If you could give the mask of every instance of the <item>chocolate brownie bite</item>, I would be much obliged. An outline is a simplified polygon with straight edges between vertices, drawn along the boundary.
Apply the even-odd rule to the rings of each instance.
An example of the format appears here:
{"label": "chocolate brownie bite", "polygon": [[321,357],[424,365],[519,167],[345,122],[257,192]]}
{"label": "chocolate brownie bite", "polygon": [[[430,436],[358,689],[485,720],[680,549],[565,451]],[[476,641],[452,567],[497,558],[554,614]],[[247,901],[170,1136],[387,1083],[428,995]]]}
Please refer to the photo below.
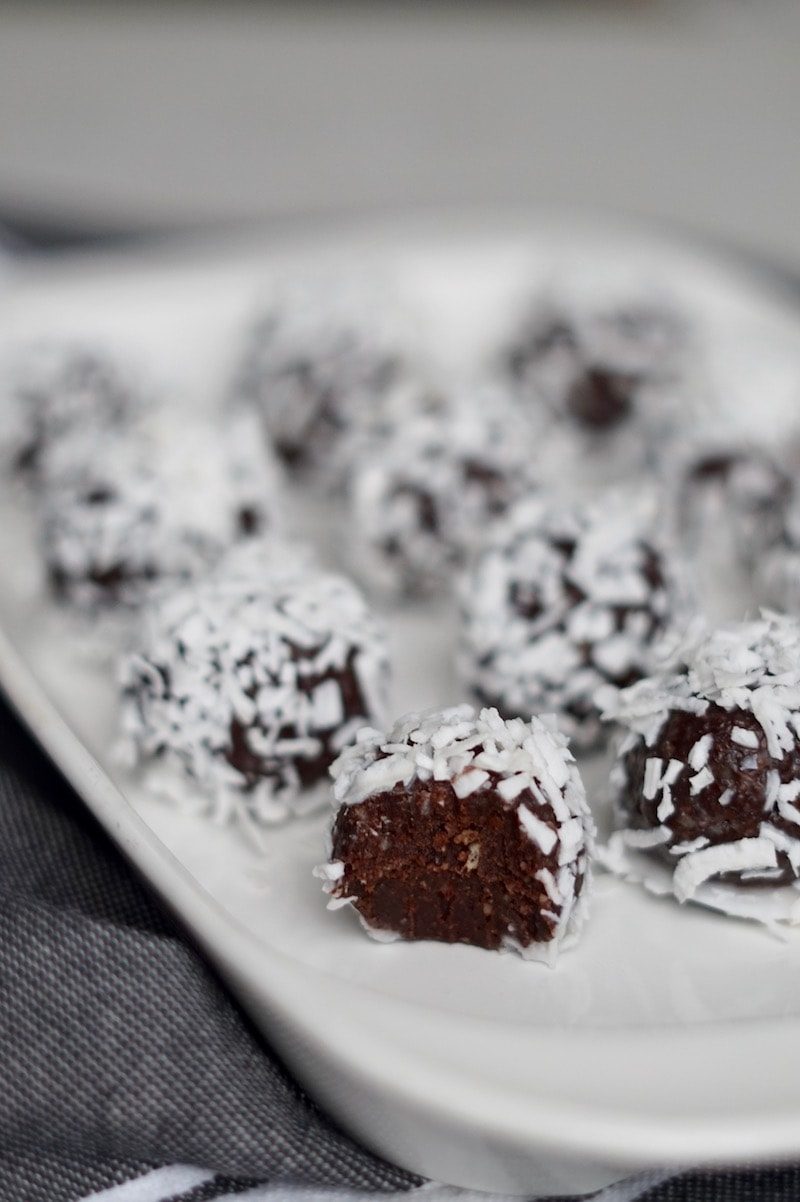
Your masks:
{"label": "chocolate brownie bite", "polygon": [[2,456],[9,471],[30,480],[38,477],[43,456],[62,439],[81,431],[86,435],[93,432],[100,438],[121,427],[128,418],[147,403],[141,384],[127,368],[110,355],[80,343],[40,343],[23,348],[4,369],[1,437]]}
{"label": "chocolate brownie bite", "polygon": [[705,339],[700,369],[675,390],[681,398],[675,402],[686,421],[660,443],[656,463],[677,532],[687,549],[713,569],[730,576],[730,569],[751,573],[767,549],[780,540],[792,498],[792,482],[796,472],[792,454],[800,435],[800,341],[776,338],[773,332],[748,325],[715,330]]}
{"label": "chocolate brownie bite", "polygon": [[574,941],[585,918],[594,827],[579,773],[562,735],[539,719],[504,721],[495,710],[460,707],[404,717],[386,734],[369,729],[332,766],[336,815],[332,828],[330,860],[318,871],[330,896],[329,909],[352,904],[367,932],[379,940],[434,940],[518,953],[526,959],[555,963],[559,951]]}
{"label": "chocolate brownie bite", "polygon": [[339,483],[339,449],[355,424],[364,419],[406,369],[408,355],[404,338],[381,296],[373,296],[370,290],[341,279],[322,278],[311,281],[295,281],[280,289],[252,322],[234,383],[235,400],[255,407],[277,452],[292,471],[318,478],[326,485]]}
{"label": "chocolate brownie bite", "polygon": [[646,675],[657,661],[661,642],[684,620],[687,589],[684,571],[654,522],[652,506],[639,493],[614,493],[594,502],[566,503],[547,496],[528,498],[513,507],[476,555],[460,583],[461,634],[458,660],[461,676],[477,701],[497,707],[502,714],[528,717],[533,713],[554,713],[577,746],[588,749],[603,742],[607,734],[594,699],[597,688],[609,683],[622,687]]}
{"label": "chocolate brownie bite", "polygon": [[707,555],[716,566],[734,563],[749,569],[782,537],[792,493],[792,478],[773,451],[748,439],[727,435],[719,427],[715,433],[697,431],[677,442],[663,458],[662,471],[678,536],[692,553]]}
{"label": "chocolate brownie bite", "polygon": [[659,425],[664,414],[645,403],[644,389],[674,377],[689,345],[689,321],[675,303],[662,294],[642,286],[614,287],[575,277],[534,298],[502,358],[506,369],[524,397],[548,407],[555,417],[591,439],[608,440],[641,423]]}
{"label": "chocolate brownie bite", "polygon": [[62,439],[43,457],[41,510],[42,544],[49,581],[58,598],[83,609],[140,603],[156,585],[191,579],[211,567],[232,543],[277,529],[279,478],[254,421],[242,415],[224,425],[177,411],[148,416],[147,420],[103,437],[82,430]]}
{"label": "chocolate brownie bite", "polygon": [[430,394],[423,389],[408,397],[406,406],[395,406],[394,415],[364,439],[348,473],[347,488],[348,511],[346,550],[355,572],[367,587],[390,599],[430,596],[444,591],[476,540],[510,504],[536,487],[533,448],[529,427],[503,390],[490,386],[471,386],[462,393]]}
{"label": "chocolate brownie bite", "polygon": [[800,807],[800,624],[795,620],[766,612],[759,620],[723,626],[682,649],[679,665],[607,698],[607,714],[626,729],[613,777],[618,827],[604,853],[604,861],[613,869],[649,884],[655,891],[672,893],[680,901],[695,900],[729,912],[768,921],[800,918]]}
{"label": "chocolate brownie bite", "polygon": [[145,766],[149,783],[176,802],[208,812],[218,820],[235,819],[250,831],[312,808],[323,799],[329,765],[363,726],[383,719],[389,667],[383,632],[355,587],[342,577],[294,564],[289,570],[268,573],[258,570],[249,580],[240,560],[233,574],[226,573],[224,562],[204,581],[159,595],[144,609],[136,648],[121,665],[123,751],[129,762]]}
{"label": "chocolate brownie bite", "polygon": [[770,514],[769,537],[764,539],[760,548],[761,554],[756,559],[756,579],[759,590],[764,600],[779,609],[794,615],[800,615],[800,494],[796,485],[793,481],[789,488],[786,502]]}

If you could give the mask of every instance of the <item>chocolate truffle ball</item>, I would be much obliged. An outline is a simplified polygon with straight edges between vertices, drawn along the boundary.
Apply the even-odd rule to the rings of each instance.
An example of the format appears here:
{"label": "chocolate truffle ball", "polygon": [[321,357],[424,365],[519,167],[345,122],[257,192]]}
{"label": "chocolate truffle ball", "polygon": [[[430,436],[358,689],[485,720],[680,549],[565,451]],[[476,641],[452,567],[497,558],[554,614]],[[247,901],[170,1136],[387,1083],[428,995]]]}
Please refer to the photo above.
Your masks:
{"label": "chocolate truffle ball", "polygon": [[199,803],[218,819],[234,818],[251,831],[316,805],[330,764],[363,726],[383,719],[388,670],[384,636],[357,590],[346,579],[312,569],[258,574],[249,582],[240,567],[229,577],[222,563],[205,581],[158,596],[143,612],[137,650],[125,658],[121,668],[123,747],[130,762],[147,765],[149,781],[168,796],[190,807]]}
{"label": "chocolate truffle ball", "polygon": [[568,504],[542,496],[520,501],[497,526],[460,581],[461,625],[459,664],[462,678],[480,703],[496,706],[502,714],[528,717],[533,713],[555,713],[566,732],[582,749],[597,745],[606,735],[593,695],[605,683],[625,686],[647,674],[654,665],[661,641],[683,614],[684,575],[654,530],[650,507],[637,494],[612,494],[595,503]]}
{"label": "chocolate truffle ball", "polygon": [[330,861],[320,869],[332,909],[350,902],[368,932],[379,940],[435,940],[519,953],[525,958],[550,962],[577,936],[586,910],[590,858],[594,829],[581,780],[564,738],[538,719],[504,721],[495,710],[462,707],[404,717],[387,734],[367,730],[333,765],[335,803],[339,806],[332,829]]}
{"label": "chocolate truffle ball", "polygon": [[685,478],[686,487],[683,491],[683,529],[697,528],[698,518],[710,529],[719,522],[727,522],[738,558],[749,566],[781,535],[792,489],[790,477],[770,452],[758,447],[708,447],[696,454]]}
{"label": "chocolate truffle ball", "polygon": [[703,555],[714,554],[714,543],[727,542],[727,554],[749,568],[779,535],[795,472],[794,448],[800,440],[800,342],[748,323],[727,325],[707,331],[696,365],[697,370],[683,378],[672,391],[675,410],[685,419],[660,442],[654,460],[675,513],[678,532],[692,548],[700,544]]}
{"label": "chocolate truffle ball", "polygon": [[608,714],[626,729],[613,779],[621,830],[614,836],[616,853],[624,859],[626,849],[643,849],[668,866],[672,890],[679,901],[703,897],[710,884],[771,887],[795,882],[800,874],[800,630],[796,620],[765,613],[762,619],[723,627],[682,650],[680,667],[643,681],[608,699]]}
{"label": "chocolate truffle ball", "polygon": [[791,477],[770,451],[757,445],[731,441],[719,437],[715,440],[694,440],[682,455],[669,455],[667,463],[671,495],[675,498],[675,515],[679,534],[690,548],[708,550],[710,544],[717,547],[725,558],[731,558],[749,568],[781,537],[792,490]]}
{"label": "chocolate truffle ball", "polygon": [[778,529],[774,530],[775,510],[770,513],[770,538],[765,538],[761,548],[761,556],[757,560],[756,579],[763,598],[770,604],[793,615],[800,615],[800,495],[796,485],[792,484],[785,504],[778,510],[779,518]]}
{"label": "chocolate truffle ball", "polygon": [[408,406],[364,441],[348,475],[347,492],[349,507],[346,550],[355,571],[367,587],[390,598],[429,596],[443,591],[475,542],[489,524],[513,502],[536,487],[530,429],[502,389],[476,387],[459,396],[452,394],[438,399],[424,392],[408,398]]}
{"label": "chocolate truffle ball", "polygon": [[366,290],[339,280],[325,279],[287,285],[253,321],[234,385],[235,397],[259,411],[276,451],[292,469],[316,476],[327,485],[338,483],[340,466],[337,458],[342,441],[404,371],[407,356],[402,339],[392,320]]}
{"label": "chocolate truffle ball", "polygon": [[222,427],[215,422],[176,411],[156,416],[103,438],[82,430],[60,440],[44,457],[41,510],[44,558],[52,588],[61,599],[83,608],[120,604],[137,605],[157,583],[186,581],[212,566],[233,542],[276,529],[278,480],[275,465],[271,462],[254,419],[241,416]]}
{"label": "chocolate truffle ball", "polygon": [[4,460],[11,471],[29,478],[37,476],[43,455],[63,438],[81,430],[85,435],[95,431],[100,439],[147,403],[141,386],[126,369],[112,357],[83,344],[43,343],[26,347],[6,369],[2,386],[4,397],[0,410],[3,428],[0,443]]}
{"label": "chocolate truffle ball", "polygon": [[646,289],[599,291],[596,286],[582,287],[580,281],[567,281],[533,300],[504,356],[507,370],[523,394],[548,406],[556,416],[592,437],[608,437],[641,419],[644,387],[671,377],[688,343],[688,324],[671,301]]}

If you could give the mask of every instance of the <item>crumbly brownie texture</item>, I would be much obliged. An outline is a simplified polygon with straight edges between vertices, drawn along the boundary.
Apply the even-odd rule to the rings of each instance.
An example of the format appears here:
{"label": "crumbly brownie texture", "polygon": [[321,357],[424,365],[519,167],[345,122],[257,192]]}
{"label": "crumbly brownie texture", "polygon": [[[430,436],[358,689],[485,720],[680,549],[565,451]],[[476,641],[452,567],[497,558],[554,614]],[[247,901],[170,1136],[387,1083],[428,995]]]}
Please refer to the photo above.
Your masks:
{"label": "crumbly brownie texture", "polygon": [[[506,368],[523,393],[546,404],[556,416],[595,438],[611,435],[638,419],[643,386],[659,383],[673,375],[688,343],[688,325],[675,306],[663,297],[641,289],[619,295],[604,295],[591,288],[585,293],[573,283],[534,299],[504,357]],[[651,416],[657,424],[663,417],[661,403]]]}
{"label": "crumbly brownie texture", "polygon": [[369,588],[392,598],[430,595],[442,591],[488,524],[536,486],[529,426],[503,391],[487,385],[459,398],[452,396],[438,404],[423,391],[418,397],[409,397],[407,407],[364,443],[348,477],[349,516],[346,548],[355,571]]}
{"label": "crumbly brownie texture", "polygon": [[[613,777],[620,829],[612,838],[604,860],[623,874],[634,871],[637,852],[667,867],[670,891],[682,902],[693,898],[738,913],[751,911],[751,917],[800,917],[800,898],[792,891],[787,910],[775,910],[767,891],[797,881],[800,871],[800,629],[796,620],[764,612],[762,619],[721,628],[681,650],[682,668],[644,681],[607,699],[606,715],[626,728]],[[736,906],[734,893],[762,894]]]}
{"label": "crumbly brownie texture", "polygon": [[504,716],[554,712],[577,745],[588,750],[607,736],[594,697],[603,684],[626,687],[653,669],[662,641],[684,617],[685,583],[682,570],[654,532],[651,509],[644,497],[624,492],[577,506],[538,496],[518,503],[501,522],[460,581],[461,630],[459,664],[462,678],[480,703],[496,706]]}
{"label": "crumbly brownie texture", "polygon": [[357,590],[344,578],[310,569],[246,581],[240,573],[227,577],[223,565],[204,582],[163,595],[144,610],[137,652],[126,657],[121,666],[123,754],[129,762],[147,764],[150,784],[188,808],[205,810],[218,820],[235,819],[251,832],[325,800],[316,786],[326,779],[330,763],[354,738],[361,727],[383,719],[388,673],[384,636]]}
{"label": "crumbly brownie texture", "polygon": [[283,288],[252,323],[234,385],[234,397],[255,407],[262,417],[275,449],[292,469],[309,471],[322,477],[326,484],[338,483],[340,445],[355,425],[365,417],[405,369],[407,354],[402,339],[380,304],[371,303],[364,290],[328,280],[316,286],[300,284]]}
{"label": "crumbly brownie texture", "polygon": [[44,456],[49,448],[78,431],[102,437],[122,424],[132,412],[147,403],[140,383],[115,359],[80,344],[43,343],[25,348],[15,362],[7,365],[3,382],[1,454],[9,470],[29,478],[37,476]]}
{"label": "crumbly brownie texture", "polygon": [[339,806],[332,829],[330,861],[317,871],[331,897],[329,909],[352,903],[367,931],[378,940],[428,939],[520,953],[524,958],[554,962],[560,949],[576,938],[585,915],[594,829],[582,782],[564,737],[538,719],[504,721],[495,710],[461,707],[402,718],[387,734],[367,730],[333,765],[335,803]]}
{"label": "crumbly brownie texture", "polygon": [[193,415],[175,413],[157,416],[102,438],[82,430],[62,439],[45,457],[42,508],[42,534],[45,559],[51,584],[58,596],[80,607],[139,603],[157,583],[188,580],[211,566],[233,542],[277,528],[278,472],[263,443],[255,419],[242,415],[222,427]]}

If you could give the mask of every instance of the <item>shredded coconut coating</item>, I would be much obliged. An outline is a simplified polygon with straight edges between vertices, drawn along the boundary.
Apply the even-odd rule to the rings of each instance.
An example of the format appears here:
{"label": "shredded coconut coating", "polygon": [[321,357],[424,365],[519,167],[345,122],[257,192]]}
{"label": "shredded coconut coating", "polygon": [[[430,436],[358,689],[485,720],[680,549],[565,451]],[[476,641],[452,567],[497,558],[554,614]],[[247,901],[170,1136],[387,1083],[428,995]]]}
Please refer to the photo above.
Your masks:
{"label": "shredded coconut coating", "polygon": [[[611,869],[647,881],[648,873],[630,852],[646,846],[642,837],[653,835],[651,846],[664,848],[670,857],[668,888],[681,902],[692,899],[762,921],[797,920],[797,878],[800,873],[800,766],[800,625],[795,619],[765,611],[758,620],[725,626],[688,642],[676,653],[675,666],[620,692],[607,691],[604,715],[626,729],[613,776],[620,828],[602,855]],[[744,903],[735,895],[745,881],[760,883],[759,895]],[[780,897],[771,897],[765,886],[781,889]],[[663,859],[653,875],[665,874]]]}
{"label": "shredded coconut coating", "polygon": [[257,573],[249,577],[240,557],[229,574],[223,564],[202,583],[162,594],[143,611],[137,649],[121,663],[123,755],[130,763],[144,764],[161,791],[190,809],[199,805],[218,820],[234,819],[252,831],[320,803],[319,786],[331,762],[364,725],[384,719],[389,668],[384,634],[357,590],[346,579],[303,566],[291,553],[284,569],[263,573],[261,566],[277,559],[278,547],[250,560]]}
{"label": "shredded coconut coating", "polygon": [[404,372],[409,358],[405,333],[382,296],[376,298],[365,284],[341,278],[285,281],[252,322],[234,383],[234,399],[253,406],[262,418],[275,448],[292,469],[305,470],[327,486],[338,486],[342,468],[339,455],[342,444],[356,424],[367,419],[376,403]]}
{"label": "shredded coconut coating", "polygon": [[622,687],[651,672],[674,628],[685,620],[686,583],[679,563],[655,530],[653,507],[642,493],[617,492],[590,503],[564,504],[544,496],[521,500],[498,525],[460,581],[461,631],[457,666],[464,681],[480,702],[496,705],[502,713],[527,716],[535,712],[553,712],[577,745],[589,749],[606,736],[594,698],[598,688],[610,682]]}
{"label": "shredded coconut coating", "polygon": [[385,409],[383,424],[363,439],[347,479],[348,513],[346,550],[357,576],[371,589],[390,598],[432,595],[443,590],[487,526],[513,502],[536,487],[530,428],[505,391],[489,384],[441,394],[416,389],[408,390]]}
{"label": "shredded coconut coating", "polygon": [[[522,830],[549,867],[539,869],[547,878],[551,940],[524,947],[509,933],[500,950],[512,950],[527,958],[553,963],[559,950],[574,940],[584,920],[588,904],[590,866],[595,830],[584,787],[566,739],[553,724],[539,718],[503,720],[495,709],[476,710],[464,705],[443,710],[407,715],[386,732],[364,729],[332,766],[334,807],[357,806],[378,795],[411,790],[416,781],[450,782],[457,797],[480,796],[487,805],[515,809]],[[354,899],[342,895],[347,866],[332,859],[316,871],[331,899],[328,907],[334,909]],[[393,936],[385,931],[366,928],[382,941]]]}
{"label": "shredded coconut coating", "polygon": [[82,430],[102,438],[150,402],[141,382],[129,368],[114,357],[89,345],[78,343],[42,342],[23,347],[12,360],[5,363],[0,381],[0,457],[9,471],[31,476],[38,475],[43,455],[63,438]]}
{"label": "shredded coconut coating", "polygon": [[231,544],[256,534],[275,531],[279,523],[279,470],[268,452],[255,419],[243,414],[223,425],[177,409],[168,413],[149,413],[145,419],[100,437],[96,429],[76,431],[50,448],[43,460],[42,541],[48,573],[58,595],[77,606],[90,609],[103,604],[139,604],[155,584],[188,580],[211,567]]}
{"label": "shredded coconut coating", "polygon": [[652,744],[671,710],[702,713],[711,702],[726,710],[738,709],[753,713],[762,726],[771,756],[780,759],[784,752],[794,752],[797,735],[795,712],[800,711],[800,626],[796,619],[765,610],[758,620],[730,624],[686,642],[674,653],[681,670],[654,675],[618,692],[607,691],[602,698],[605,714]]}

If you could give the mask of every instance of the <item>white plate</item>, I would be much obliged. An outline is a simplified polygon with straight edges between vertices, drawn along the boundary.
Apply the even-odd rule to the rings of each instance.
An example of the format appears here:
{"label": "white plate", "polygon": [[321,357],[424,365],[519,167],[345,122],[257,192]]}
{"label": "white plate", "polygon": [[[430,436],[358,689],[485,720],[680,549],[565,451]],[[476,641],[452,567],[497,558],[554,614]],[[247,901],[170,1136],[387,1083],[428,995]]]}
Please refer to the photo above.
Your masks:
{"label": "white plate", "polygon": [[[593,915],[580,944],[553,969],[461,946],[376,944],[365,938],[349,910],[329,913],[311,869],[322,855],[322,818],[276,829],[267,854],[258,858],[237,833],[187,817],[145,795],[112,761],[115,701],[111,671],[84,656],[86,636],[42,595],[33,524],[19,495],[0,500],[0,681],[18,711],[114,838],[185,921],[256,1021],[309,1091],[341,1124],[375,1150],[410,1169],[450,1183],[527,1195],[594,1189],[642,1168],[791,1157],[800,1151],[800,935],[779,941],[754,926],[653,898],[608,877],[598,881]],[[144,354],[157,371],[208,400],[222,387],[229,369],[233,335],[260,283],[281,263],[323,258],[385,262],[420,309],[435,349],[454,359],[500,328],[516,284],[546,268],[552,248],[633,260],[664,273],[715,324],[754,320],[772,337],[798,338],[800,323],[789,303],[733,268],[632,232],[513,228],[500,221],[476,227],[468,223],[342,232],[291,243],[76,262],[30,270],[6,305],[6,336],[93,331]],[[444,606],[437,614],[414,612],[390,618],[397,666],[396,710],[459,700],[450,664],[452,623]],[[298,522],[313,526],[318,517],[297,501]]]}

